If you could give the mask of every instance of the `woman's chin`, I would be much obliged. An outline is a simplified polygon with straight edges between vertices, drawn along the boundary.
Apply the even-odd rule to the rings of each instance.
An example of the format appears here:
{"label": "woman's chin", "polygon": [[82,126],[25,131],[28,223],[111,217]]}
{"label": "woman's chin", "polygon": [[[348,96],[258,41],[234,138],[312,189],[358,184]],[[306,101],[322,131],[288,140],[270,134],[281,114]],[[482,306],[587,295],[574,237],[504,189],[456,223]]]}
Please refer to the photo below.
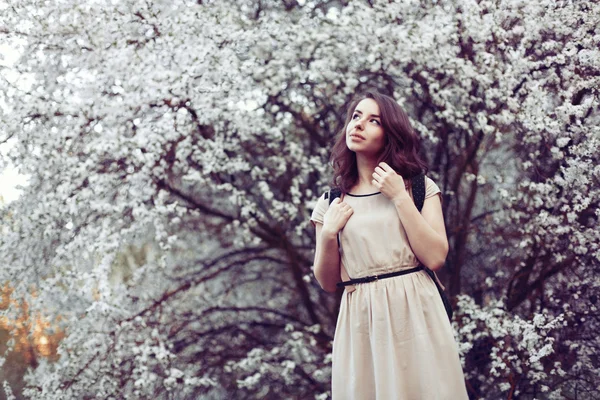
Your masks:
{"label": "woman's chin", "polygon": [[364,147],[354,142],[347,142],[347,148],[352,151],[355,152],[359,152],[364,151]]}
{"label": "woman's chin", "polygon": [[372,158],[377,158],[377,154],[373,152],[357,146],[348,146],[348,149],[353,152],[358,156],[371,159]]}

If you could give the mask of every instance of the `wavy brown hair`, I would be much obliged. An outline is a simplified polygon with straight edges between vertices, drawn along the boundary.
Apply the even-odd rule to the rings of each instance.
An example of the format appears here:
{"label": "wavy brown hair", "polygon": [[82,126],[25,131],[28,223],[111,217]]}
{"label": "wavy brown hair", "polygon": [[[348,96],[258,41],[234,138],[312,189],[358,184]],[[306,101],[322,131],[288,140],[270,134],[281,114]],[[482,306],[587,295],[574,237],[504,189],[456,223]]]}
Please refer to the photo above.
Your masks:
{"label": "wavy brown hair", "polygon": [[422,173],[427,173],[427,165],[419,154],[420,146],[420,139],[412,127],[407,114],[393,98],[374,90],[367,90],[353,98],[347,110],[347,114],[344,126],[338,133],[330,158],[330,162],[334,170],[332,184],[346,193],[355,185],[358,179],[358,171],[355,153],[347,148],[346,141],[346,130],[349,123],[359,102],[366,98],[371,98],[378,104],[385,139],[383,148],[378,158],[378,163],[384,161],[405,179],[409,180]]}

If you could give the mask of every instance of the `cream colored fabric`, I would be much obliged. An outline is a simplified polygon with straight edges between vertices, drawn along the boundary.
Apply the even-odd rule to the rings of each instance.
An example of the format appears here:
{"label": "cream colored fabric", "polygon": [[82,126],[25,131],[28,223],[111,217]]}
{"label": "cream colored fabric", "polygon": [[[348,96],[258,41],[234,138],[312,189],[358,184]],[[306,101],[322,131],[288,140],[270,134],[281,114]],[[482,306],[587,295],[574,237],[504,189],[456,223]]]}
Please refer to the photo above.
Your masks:
{"label": "cream colored fabric", "polygon": [[[468,399],[453,330],[434,282],[424,271],[347,287],[342,296],[333,345],[332,400],[400,399],[455,400]],[[347,195],[343,198],[355,211],[340,234],[342,263],[351,279],[411,268],[418,264],[394,205],[382,193],[359,197]],[[321,223],[330,202],[321,195],[311,216],[311,221]],[[428,177],[426,183],[426,199],[440,193],[440,188]]]}

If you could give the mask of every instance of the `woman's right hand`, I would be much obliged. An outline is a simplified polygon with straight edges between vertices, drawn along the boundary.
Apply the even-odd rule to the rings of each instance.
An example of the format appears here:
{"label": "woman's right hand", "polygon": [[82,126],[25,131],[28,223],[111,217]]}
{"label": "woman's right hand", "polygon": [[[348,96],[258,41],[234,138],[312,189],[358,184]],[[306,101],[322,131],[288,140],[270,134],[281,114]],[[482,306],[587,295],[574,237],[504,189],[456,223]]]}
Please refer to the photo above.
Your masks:
{"label": "woman's right hand", "polygon": [[353,210],[348,204],[344,202],[338,197],[333,200],[323,217],[323,229],[336,234],[343,228],[352,214],[353,214]]}

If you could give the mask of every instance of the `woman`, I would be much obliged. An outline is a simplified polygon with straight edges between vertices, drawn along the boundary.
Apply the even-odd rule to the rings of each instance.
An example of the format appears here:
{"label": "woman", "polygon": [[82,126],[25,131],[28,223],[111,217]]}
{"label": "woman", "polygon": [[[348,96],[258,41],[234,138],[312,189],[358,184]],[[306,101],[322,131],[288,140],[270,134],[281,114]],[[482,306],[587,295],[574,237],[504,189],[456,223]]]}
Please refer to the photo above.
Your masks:
{"label": "woman", "polygon": [[418,262],[435,271],[444,265],[448,247],[442,211],[440,189],[430,178],[426,178],[425,202],[420,213],[413,202],[409,178],[426,172],[426,166],[418,155],[419,140],[402,108],[390,97],[374,91],[369,91],[353,101],[349,107],[345,125],[333,148],[334,185],[340,188],[342,195],[330,204],[326,194],[320,197],[310,219],[316,227],[315,277],[324,290],[334,293],[337,282],[401,271],[402,275],[346,286],[342,297],[333,344],[332,393],[333,400],[400,399],[446,399],[451,400],[468,399],[461,365],[451,325],[435,284]]}

